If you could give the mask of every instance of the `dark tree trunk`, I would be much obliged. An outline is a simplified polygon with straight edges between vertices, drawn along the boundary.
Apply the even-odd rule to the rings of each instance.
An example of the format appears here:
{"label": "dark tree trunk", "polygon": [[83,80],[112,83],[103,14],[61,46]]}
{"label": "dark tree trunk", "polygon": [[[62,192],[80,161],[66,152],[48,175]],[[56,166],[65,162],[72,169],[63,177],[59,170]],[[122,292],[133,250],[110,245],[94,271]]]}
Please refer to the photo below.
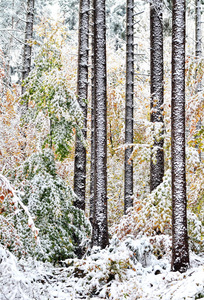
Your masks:
{"label": "dark tree trunk", "polygon": [[[22,76],[22,81],[26,79],[29,74],[31,70],[32,49],[31,40],[32,42],[33,33],[34,13],[35,0],[27,0],[26,15],[25,39],[23,53]],[[27,143],[27,138],[26,134],[27,124],[25,123],[23,128],[21,129],[21,133],[24,140],[21,145],[21,149],[24,157],[26,157],[26,151],[25,151]],[[28,109],[28,102],[26,102],[20,107],[20,111],[21,117],[25,116]],[[22,85],[21,92],[22,96],[24,94],[26,90],[25,86]]]}
{"label": "dark tree trunk", "polygon": [[[86,140],[87,132],[87,105],[86,103],[88,95],[88,56],[89,48],[88,50],[89,42],[89,0],[81,0],[79,10],[79,38],[78,61],[78,74],[77,85],[78,101],[82,110],[83,114],[83,129],[82,129],[84,140]],[[76,135],[75,152],[74,179],[74,191],[77,196],[77,198],[74,203],[75,206],[85,211],[85,205],[86,183],[86,149],[82,141]]]}
{"label": "dark tree trunk", "polygon": [[[134,0],[127,0],[126,13],[126,95],[125,118],[125,145],[133,144],[133,110],[134,88]],[[124,166],[125,170],[124,189],[124,211],[126,214],[128,208],[132,207],[133,203],[133,161],[129,162],[128,161],[132,153],[132,146],[130,147],[126,147],[125,152],[125,162]]]}
{"label": "dark tree trunk", "polygon": [[160,0],[156,0],[150,3],[150,39],[151,43],[150,47],[151,61],[151,102],[150,106],[151,110],[150,115],[150,120],[155,126],[161,124],[160,127],[161,127],[159,135],[154,136],[154,144],[152,148],[151,160],[150,165],[150,191],[152,191],[162,182],[164,174],[164,154],[163,147],[164,141],[163,136],[164,132],[163,111],[163,91],[164,87],[163,82],[163,26],[162,7],[162,3]]}
{"label": "dark tree trunk", "polygon": [[[199,65],[202,54],[202,30],[201,11],[201,0],[195,0],[196,13],[195,24],[195,36],[196,38],[195,49],[196,63]],[[198,71],[196,68],[196,72],[195,76],[198,81],[197,83],[196,92],[198,93],[202,92],[202,82],[198,77]],[[202,125],[202,119],[200,118],[198,122],[196,128],[198,132],[201,129]],[[202,153],[200,150],[199,154],[200,162],[202,159]],[[196,147],[197,148],[198,148],[197,144]]]}
{"label": "dark tree trunk", "polygon": [[196,14],[196,21],[195,19],[196,24],[196,28],[195,32],[196,40],[195,54],[196,58],[200,58],[202,55],[202,32],[201,28],[202,24],[201,19],[201,0],[195,0]]}
{"label": "dark tree trunk", "polygon": [[[197,62],[198,64],[202,54],[202,32],[201,28],[202,24],[201,19],[201,0],[197,0],[195,1],[196,11],[195,28],[195,35],[196,39],[195,46],[195,54]],[[197,92],[201,92],[201,81],[198,81],[197,88]],[[196,70],[196,78],[197,76],[197,68]]]}
{"label": "dark tree trunk", "polygon": [[95,137],[94,133],[95,123],[95,93],[94,88],[95,90],[94,83],[94,12],[93,8],[94,4],[94,0],[91,0],[91,20],[90,24],[91,30],[91,77],[91,162],[90,191],[90,221],[93,226],[93,221],[95,208],[94,193],[94,189],[95,183],[94,185],[95,171]]}
{"label": "dark tree trunk", "polygon": [[171,147],[172,167],[172,271],[185,272],[189,265],[188,235],[187,232],[187,213],[186,182],[185,159],[185,0],[173,0],[173,4],[172,49],[172,102],[171,123],[172,121],[171,130],[171,139],[172,143]]}
{"label": "dark tree trunk", "polygon": [[107,213],[107,110],[106,103],[107,99],[106,80],[106,27],[105,4],[105,0],[94,0],[94,79],[95,111],[95,129],[94,133],[95,141],[95,167],[94,190],[95,211],[94,212],[93,224],[92,245],[101,247],[103,250],[108,244],[108,236]]}
{"label": "dark tree trunk", "polygon": [[[23,52],[23,57],[22,76],[22,80],[26,80],[25,79],[28,75],[30,73],[31,67],[32,47],[32,46],[30,43],[32,39],[33,35],[33,31],[34,13],[34,9],[35,1],[33,0],[28,0],[27,3],[26,21],[25,36],[25,42]],[[22,86],[22,95],[25,91],[25,88],[26,87]]]}

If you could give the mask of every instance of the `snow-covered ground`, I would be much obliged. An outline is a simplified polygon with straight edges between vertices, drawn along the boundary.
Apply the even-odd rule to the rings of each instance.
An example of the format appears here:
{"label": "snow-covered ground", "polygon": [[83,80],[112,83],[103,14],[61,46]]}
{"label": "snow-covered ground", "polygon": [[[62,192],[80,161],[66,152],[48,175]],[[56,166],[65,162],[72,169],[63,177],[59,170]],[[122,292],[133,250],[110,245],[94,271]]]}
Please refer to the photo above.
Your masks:
{"label": "snow-covered ground", "polygon": [[191,265],[186,273],[170,272],[170,258],[169,253],[164,252],[162,257],[158,259],[152,254],[154,249],[147,238],[143,238],[136,240],[129,238],[120,243],[117,239],[113,239],[108,249],[100,251],[96,247],[85,258],[81,259],[67,260],[60,265],[54,267],[50,264],[34,261],[32,259],[17,261],[13,255],[4,249],[0,247],[0,300],[25,299],[50,300],[93,299],[109,299],[120,300],[127,299],[131,300],[140,299],[147,299],[152,300],[161,299],[168,300],[197,299],[204,298],[204,257],[191,253]]}

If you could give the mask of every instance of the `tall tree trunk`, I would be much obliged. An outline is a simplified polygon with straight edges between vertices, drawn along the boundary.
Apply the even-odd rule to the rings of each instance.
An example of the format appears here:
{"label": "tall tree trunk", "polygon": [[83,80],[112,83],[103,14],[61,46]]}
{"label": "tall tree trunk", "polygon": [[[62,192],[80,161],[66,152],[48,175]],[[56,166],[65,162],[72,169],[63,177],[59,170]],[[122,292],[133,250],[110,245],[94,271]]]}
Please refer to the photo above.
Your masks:
{"label": "tall tree trunk", "polygon": [[[25,37],[25,39],[23,54],[22,75],[22,81],[26,79],[29,74],[31,70],[32,49],[31,41],[33,36],[34,11],[35,1],[36,0],[27,0],[26,15]],[[27,143],[27,139],[26,134],[27,124],[25,123],[23,128],[22,128],[21,132],[23,139],[21,146],[22,153],[25,158],[26,156],[26,151],[25,151]],[[28,109],[28,101],[21,106],[20,111],[21,117],[24,117]],[[25,93],[26,89],[22,84],[21,92],[22,96]]]}
{"label": "tall tree trunk", "polygon": [[[87,105],[86,103],[88,95],[88,56],[89,48],[88,50],[89,42],[89,0],[81,0],[79,10],[79,38],[78,61],[78,74],[77,85],[78,101],[83,112],[83,136],[86,141],[87,134]],[[76,137],[75,150],[74,180],[74,191],[77,196],[77,198],[74,203],[75,206],[85,211],[86,180],[86,149],[84,145],[77,135]]]}
{"label": "tall tree trunk", "polygon": [[95,207],[93,224],[92,245],[101,247],[103,250],[108,244],[108,236],[107,213],[107,109],[106,105],[107,97],[107,91],[106,84],[107,79],[106,72],[106,25],[105,4],[105,0],[94,0],[94,79],[94,83],[95,91],[94,89],[95,101],[95,130],[94,134],[95,138],[95,164],[94,195]]}
{"label": "tall tree trunk", "polygon": [[95,209],[94,193],[94,189],[95,183],[94,185],[95,171],[95,137],[94,133],[95,123],[95,97],[94,76],[94,9],[93,11],[94,4],[94,0],[91,0],[91,20],[90,24],[91,30],[91,77],[91,164],[90,185],[90,221],[93,226],[94,213]]}
{"label": "tall tree trunk", "polygon": [[172,167],[172,267],[172,271],[176,271],[185,272],[189,265],[188,235],[187,232],[187,212],[186,181],[185,158],[185,0],[173,0],[173,6],[172,47],[172,91],[171,134],[171,139],[172,143],[171,147]]}
{"label": "tall tree trunk", "polygon": [[[22,80],[23,80],[27,77],[30,72],[31,68],[31,62],[32,50],[32,46],[30,43],[31,39],[32,40],[33,35],[33,31],[34,13],[34,9],[35,1],[33,0],[27,0],[26,22],[25,35],[25,42],[23,52],[23,57],[22,76]],[[25,88],[26,87],[22,86],[22,95],[25,91]]]}
{"label": "tall tree trunk", "polygon": [[[125,145],[133,144],[133,110],[134,88],[134,0],[127,0],[126,13],[126,95],[125,118]],[[126,147],[125,152],[125,162],[124,166],[125,170],[124,191],[124,212],[126,213],[128,208],[132,207],[133,203],[133,161],[129,162],[128,161],[132,153],[132,146],[130,147]]]}
{"label": "tall tree trunk", "polygon": [[[195,49],[196,63],[199,65],[202,54],[202,30],[201,11],[201,0],[195,0],[195,5],[196,9],[195,14],[196,14],[195,23],[195,34],[196,40],[195,45]],[[198,80],[198,71],[196,68],[196,72],[195,76],[198,81],[197,83],[196,92],[198,93],[202,92],[202,84],[201,80]],[[201,129],[202,123],[202,119],[200,118],[196,126],[198,131]],[[202,158],[202,152],[200,152],[199,154],[200,162]],[[196,147],[197,148],[198,148],[197,144]]]}
{"label": "tall tree trunk", "polygon": [[[195,35],[196,39],[195,48],[195,54],[197,61],[198,59],[198,62],[202,55],[202,32],[201,28],[202,24],[201,19],[201,0],[195,0],[196,13],[195,28]],[[201,82],[198,83],[197,91],[200,92],[201,90]],[[196,76],[197,74],[197,69],[196,71]]]}
{"label": "tall tree trunk", "polygon": [[164,88],[163,81],[163,26],[162,7],[162,3],[160,0],[156,0],[150,3],[150,38],[151,46],[150,44],[151,66],[151,102],[150,106],[151,110],[150,115],[150,121],[156,126],[160,124],[160,132],[158,136],[154,136],[154,144],[152,150],[150,166],[150,191],[152,191],[162,182],[164,174],[164,154],[163,147],[164,141],[163,136],[164,132],[163,109],[163,92]]}

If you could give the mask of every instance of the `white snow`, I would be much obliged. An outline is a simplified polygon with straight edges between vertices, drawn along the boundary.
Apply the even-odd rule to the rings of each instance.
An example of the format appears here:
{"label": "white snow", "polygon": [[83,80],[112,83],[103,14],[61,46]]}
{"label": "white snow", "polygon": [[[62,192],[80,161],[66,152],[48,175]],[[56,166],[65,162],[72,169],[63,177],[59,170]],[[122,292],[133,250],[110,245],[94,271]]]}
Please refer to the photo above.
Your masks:
{"label": "white snow", "polygon": [[118,300],[127,299],[131,300],[140,299],[147,299],[152,300],[161,299],[166,300],[199,299],[204,297],[204,257],[191,253],[191,266],[186,273],[170,272],[170,257],[167,255],[158,260],[151,252],[152,247],[149,242],[148,238],[143,237],[137,240],[130,237],[121,242],[115,238],[112,239],[109,248],[102,250],[96,247],[92,250],[91,254],[83,259],[70,259],[62,263],[62,266],[55,267],[50,264],[29,260],[24,260],[17,261],[13,254],[0,247],[0,300],[10,299],[35,299],[39,300],[56,299],[60,300],[95,299],[109,299]]}

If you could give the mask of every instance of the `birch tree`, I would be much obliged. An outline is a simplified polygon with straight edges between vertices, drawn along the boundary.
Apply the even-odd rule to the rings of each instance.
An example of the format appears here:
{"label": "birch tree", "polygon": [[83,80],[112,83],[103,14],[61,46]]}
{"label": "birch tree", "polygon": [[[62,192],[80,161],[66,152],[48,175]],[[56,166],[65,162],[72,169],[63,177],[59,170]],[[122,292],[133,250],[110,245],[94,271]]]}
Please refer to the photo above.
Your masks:
{"label": "birch tree", "polygon": [[95,107],[95,129],[94,133],[95,143],[95,163],[94,186],[94,213],[93,222],[92,245],[101,247],[102,249],[106,247],[108,243],[107,207],[107,107],[106,105],[107,93],[106,59],[106,19],[105,0],[94,0],[93,4],[94,14],[94,85]]}
{"label": "birch tree", "polygon": [[175,271],[185,272],[189,265],[188,235],[187,232],[187,216],[186,209],[187,205],[186,188],[185,150],[185,0],[173,0],[172,43],[172,100],[171,107],[172,105],[171,117],[171,139],[172,143],[171,147],[172,167],[172,266],[172,270]]}
{"label": "birch tree", "polygon": [[125,142],[126,146],[125,153],[125,162],[124,166],[125,170],[124,191],[124,210],[126,214],[127,209],[133,205],[133,163],[132,159],[129,163],[129,159],[132,153],[132,147],[127,144],[133,144],[133,109],[134,87],[134,0],[127,0],[126,15],[126,94],[125,117]]}
{"label": "birch tree", "polygon": [[[22,75],[22,80],[26,80],[25,79],[28,75],[30,73],[31,67],[32,47],[31,42],[33,35],[33,28],[34,14],[34,10],[35,0],[27,0],[26,20],[25,35],[25,42],[23,50],[23,56]],[[25,91],[25,89],[23,85],[22,88],[22,95]]]}
{"label": "birch tree", "polygon": [[150,116],[150,120],[153,124],[154,130],[154,143],[152,149],[151,159],[150,166],[150,191],[152,191],[162,182],[164,174],[164,158],[163,145],[164,141],[163,136],[164,127],[163,114],[163,55],[163,25],[162,8],[162,4],[160,0],[150,2],[150,40],[151,72],[151,102],[150,106],[151,110]]}
{"label": "birch tree", "polygon": [[[88,85],[88,62],[89,30],[89,0],[81,0],[79,8],[79,35],[78,58],[78,72],[77,87],[78,101],[83,112],[83,134],[84,140],[86,140],[87,132],[87,107]],[[77,198],[74,204],[77,207],[85,211],[85,205],[86,183],[86,149],[83,141],[80,140],[78,136],[76,136],[75,150],[74,181],[74,190]]]}

